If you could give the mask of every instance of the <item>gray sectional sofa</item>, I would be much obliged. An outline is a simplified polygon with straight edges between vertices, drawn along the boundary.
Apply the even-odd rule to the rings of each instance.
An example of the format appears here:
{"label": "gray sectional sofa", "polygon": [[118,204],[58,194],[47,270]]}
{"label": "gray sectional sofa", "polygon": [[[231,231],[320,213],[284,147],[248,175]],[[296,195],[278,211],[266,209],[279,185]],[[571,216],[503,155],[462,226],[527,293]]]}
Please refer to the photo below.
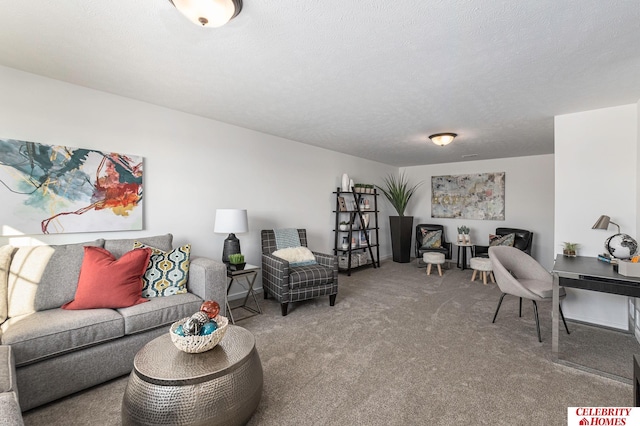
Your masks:
{"label": "gray sectional sofa", "polygon": [[[152,298],[147,302],[121,309],[65,310],[59,306],[73,299],[84,252],[84,245],[102,246],[117,258],[133,248],[133,239],[98,240],[87,243],[62,245],[13,248],[9,246],[0,247],[0,361],[8,365],[0,367],[0,414],[12,412],[13,401],[19,399],[19,409],[24,411],[126,374],[132,370],[134,356],[143,345],[168,330],[171,323],[198,310],[203,300],[217,300],[224,316],[226,303],[226,268],[224,263],[205,258],[191,258],[187,287],[188,293]],[[160,236],[134,239],[167,252],[172,249],[172,234]]]}

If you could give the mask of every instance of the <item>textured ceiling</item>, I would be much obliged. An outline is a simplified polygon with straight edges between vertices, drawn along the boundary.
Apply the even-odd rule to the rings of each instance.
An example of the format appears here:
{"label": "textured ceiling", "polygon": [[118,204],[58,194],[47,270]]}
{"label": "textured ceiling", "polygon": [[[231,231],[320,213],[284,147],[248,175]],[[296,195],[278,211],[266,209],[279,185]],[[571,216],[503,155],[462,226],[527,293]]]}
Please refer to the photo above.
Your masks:
{"label": "textured ceiling", "polygon": [[[165,0],[5,0],[0,3],[0,64],[29,72],[222,121],[258,131],[392,165],[403,166],[553,153],[553,115],[638,102],[640,98],[640,7],[635,0],[589,0],[573,1],[383,0],[337,1],[245,0],[241,14],[224,27],[215,29],[196,27]],[[429,133],[453,131],[460,135],[450,146],[439,147],[426,140]]]}

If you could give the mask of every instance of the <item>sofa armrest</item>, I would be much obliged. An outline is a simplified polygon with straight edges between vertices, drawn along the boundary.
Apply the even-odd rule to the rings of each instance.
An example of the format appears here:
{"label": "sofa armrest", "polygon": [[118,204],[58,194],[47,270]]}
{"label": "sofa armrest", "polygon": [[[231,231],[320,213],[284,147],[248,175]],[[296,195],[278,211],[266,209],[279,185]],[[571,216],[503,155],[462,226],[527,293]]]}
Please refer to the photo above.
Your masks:
{"label": "sofa armrest", "polygon": [[224,316],[228,314],[226,311],[227,301],[227,269],[225,264],[219,261],[202,257],[196,257],[191,259],[187,288],[189,292],[196,295],[204,300],[214,300],[218,302],[220,306],[220,313]]}
{"label": "sofa armrest", "polygon": [[337,268],[338,263],[337,256],[323,253],[316,252],[312,252],[314,255],[318,264],[332,269]]}

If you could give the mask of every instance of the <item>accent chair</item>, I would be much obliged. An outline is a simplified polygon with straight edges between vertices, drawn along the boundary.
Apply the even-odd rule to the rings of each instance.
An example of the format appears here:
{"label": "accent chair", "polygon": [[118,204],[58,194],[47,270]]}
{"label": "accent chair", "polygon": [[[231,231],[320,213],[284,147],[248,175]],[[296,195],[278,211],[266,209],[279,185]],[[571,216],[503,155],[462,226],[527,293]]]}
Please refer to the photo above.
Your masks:
{"label": "accent chair", "polygon": [[[291,266],[290,262],[273,254],[277,249],[275,230],[261,230],[262,256],[262,276],[264,299],[272,296],[280,303],[282,316],[287,316],[289,303],[324,296],[329,296],[330,306],[334,306],[338,290],[338,258],[334,255],[313,252],[317,264],[298,266]],[[305,229],[297,229],[301,246],[307,247],[307,235]]]}
{"label": "accent chair", "polygon": [[[501,237],[511,234],[515,234],[513,246],[518,249],[531,256],[532,241],[533,239],[533,232],[522,229],[499,227],[501,228],[496,228],[495,235]],[[489,256],[488,252],[490,245],[485,246],[483,245],[473,245],[472,249],[473,257],[483,257],[488,258]]]}
{"label": "accent chair", "polygon": [[[494,323],[503,300],[506,294],[520,297],[519,316],[522,317],[522,298],[532,300],[534,308],[537,333],[539,342],[542,342],[540,328],[537,304],[538,301],[552,301],[553,276],[531,256],[514,247],[506,246],[495,246],[489,248],[489,257],[491,261],[496,282],[502,293],[492,321]],[[569,335],[569,330],[560,306],[559,311],[566,330]],[[560,298],[565,297],[565,289],[560,287]]]}

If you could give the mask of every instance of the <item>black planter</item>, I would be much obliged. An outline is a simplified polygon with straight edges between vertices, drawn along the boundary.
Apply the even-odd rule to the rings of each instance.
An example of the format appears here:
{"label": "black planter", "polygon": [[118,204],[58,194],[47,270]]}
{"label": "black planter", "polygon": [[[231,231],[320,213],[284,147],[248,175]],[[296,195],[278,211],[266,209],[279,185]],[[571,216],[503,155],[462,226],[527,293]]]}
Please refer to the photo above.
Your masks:
{"label": "black planter", "polygon": [[413,227],[413,216],[389,216],[392,245],[393,259],[394,262],[403,263],[409,263],[411,254]]}

